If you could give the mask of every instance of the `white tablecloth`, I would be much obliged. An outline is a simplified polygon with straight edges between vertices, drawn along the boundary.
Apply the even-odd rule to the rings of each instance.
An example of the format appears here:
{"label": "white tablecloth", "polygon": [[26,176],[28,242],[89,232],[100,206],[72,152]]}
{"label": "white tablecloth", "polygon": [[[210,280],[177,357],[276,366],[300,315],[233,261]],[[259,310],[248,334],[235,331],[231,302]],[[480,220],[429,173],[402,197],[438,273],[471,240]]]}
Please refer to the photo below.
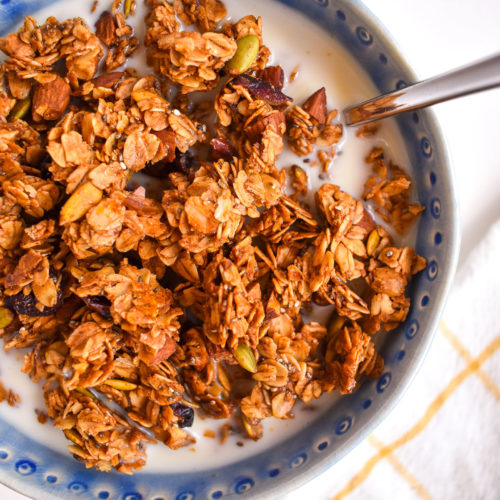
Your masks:
{"label": "white tablecloth", "polygon": [[[286,500],[358,499],[497,499],[500,494],[500,433],[498,425],[500,414],[500,332],[495,315],[500,303],[500,278],[496,255],[500,254],[500,219],[500,156],[496,148],[500,143],[500,89],[435,106],[435,111],[447,141],[456,175],[463,239],[457,279],[440,329],[418,376],[395,410],[366,441],[329,471],[293,493],[286,496]],[[365,0],[366,4],[386,25],[420,78],[431,76],[500,50],[500,2],[496,0],[418,0]],[[0,485],[0,499],[18,500],[27,498]]]}

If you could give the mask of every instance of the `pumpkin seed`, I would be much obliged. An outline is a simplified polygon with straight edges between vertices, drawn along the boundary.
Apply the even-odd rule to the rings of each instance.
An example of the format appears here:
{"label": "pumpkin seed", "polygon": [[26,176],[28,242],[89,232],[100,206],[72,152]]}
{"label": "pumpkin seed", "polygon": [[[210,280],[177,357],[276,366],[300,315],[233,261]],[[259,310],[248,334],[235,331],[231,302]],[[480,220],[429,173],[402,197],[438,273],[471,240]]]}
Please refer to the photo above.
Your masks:
{"label": "pumpkin seed", "polygon": [[10,113],[9,117],[13,119],[20,119],[24,118],[30,109],[31,105],[31,97],[29,96],[25,98],[17,101]]}
{"label": "pumpkin seed", "polygon": [[233,350],[233,354],[236,359],[241,366],[246,370],[254,374],[257,370],[257,364],[253,353],[249,346],[245,344],[239,344],[238,347]]}
{"label": "pumpkin seed", "polygon": [[109,386],[118,390],[125,391],[129,391],[133,390],[137,388],[137,385],[133,383],[122,380],[116,379],[108,379],[103,383]]}
{"label": "pumpkin seed", "polygon": [[128,18],[129,14],[130,15],[132,3],[132,0],[125,0],[124,5],[124,12],[125,18]]}
{"label": "pumpkin seed", "polygon": [[74,389],[81,394],[90,398],[94,400],[98,398],[88,390],[83,388],[81,388],[78,387]]}
{"label": "pumpkin seed", "polygon": [[65,436],[70,440],[76,444],[83,447],[83,441],[80,437],[75,431],[69,429],[65,429],[64,432]]}
{"label": "pumpkin seed", "polygon": [[260,45],[259,38],[253,34],[249,34],[237,40],[237,50],[228,64],[228,69],[230,73],[235,75],[243,73],[251,67],[255,60],[256,60]]}
{"label": "pumpkin seed", "polygon": [[0,307],[0,329],[1,329],[5,328],[11,324],[14,318],[14,316],[13,312],[9,309],[2,307]]}

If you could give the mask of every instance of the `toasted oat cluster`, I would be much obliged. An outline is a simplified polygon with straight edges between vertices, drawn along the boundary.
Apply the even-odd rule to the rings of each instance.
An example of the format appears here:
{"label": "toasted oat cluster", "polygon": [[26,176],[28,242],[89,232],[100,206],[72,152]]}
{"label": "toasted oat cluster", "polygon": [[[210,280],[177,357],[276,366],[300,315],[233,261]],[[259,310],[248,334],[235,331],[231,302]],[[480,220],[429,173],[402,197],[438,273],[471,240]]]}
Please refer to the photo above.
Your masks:
{"label": "toasted oat cluster", "polygon": [[[125,1],[123,15],[116,0],[111,11],[102,13],[93,32],[83,19],[47,20],[41,27],[29,16],[20,30],[0,40],[0,49],[8,56],[0,71],[0,333],[7,349],[30,348],[22,368],[35,382],[43,381],[47,415],[69,440],[71,454],[88,467],[131,473],[145,464],[145,444],[157,441],[175,449],[195,442],[187,430],[197,413],[216,419],[233,418],[222,429],[259,439],[263,432],[261,421],[268,417],[291,419],[295,402],[307,403],[334,390],[347,395],[358,386],[363,375],[378,377],[384,365],[371,339],[379,330],[392,330],[405,319],[411,302],[404,292],[412,276],[427,264],[412,248],[397,248],[387,230],[375,222],[367,207],[403,233],[424,207],[410,203],[410,179],[400,168],[385,162],[382,151],[376,148],[368,158],[374,173],[366,182],[365,204],[334,185],[324,184],[315,194],[315,207],[307,207],[303,201],[308,189],[308,172],[296,165],[280,170],[275,163],[286,144],[299,156],[333,148],[343,135],[336,110],[328,110],[325,88],[319,89],[299,107],[283,92],[284,74],[280,65],[268,66],[270,51],[262,42],[262,19],[249,16],[223,24],[226,8],[220,0],[147,0],[145,45],[152,74],[139,75],[132,69],[116,71],[140,44],[126,20],[136,2]],[[333,315],[327,325],[314,321],[314,307],[330,307]],[[191,91],[210,91],[194,99]],[[183,32],[180,24],[196,26]]]}

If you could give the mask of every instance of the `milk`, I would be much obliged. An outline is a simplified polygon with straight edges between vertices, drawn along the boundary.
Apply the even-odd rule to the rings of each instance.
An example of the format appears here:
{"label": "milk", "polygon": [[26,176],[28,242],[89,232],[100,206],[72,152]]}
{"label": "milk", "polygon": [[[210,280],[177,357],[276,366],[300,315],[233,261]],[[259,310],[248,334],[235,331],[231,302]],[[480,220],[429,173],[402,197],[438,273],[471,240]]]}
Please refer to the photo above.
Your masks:
{"label": "milk", "polygon": [[[293,98],[295,103],[302,104],[308,96],[322,86],[326,88],[329,109],[341,109],[348,105],[365,100],[378,93],[355,60],[334,40],[325,32],[306,18],[289,8],[268,0],[226,1],[230,20],[236,20],[248,14],[263,17],[263,38],[273,55],[270,64],[281,64],[287,78],[296,67],[300,68],[293,83],[286,81],[284,92]],[[242,460],[276,445],[305,430],[310,423],[329,408],[338,396],[330,393],[308,407],[298,404],[294,407],[295,418],[288,420],[267,419],[264,423],[264,437],[256,442],[234,435],[222,446],[218,440],[202,436],[205,430],[218,431],[224,422],[196,417],[191,432],[198,442],[193,446],[173,451],[162,445],[149,445],[148,450],[148,464],[145,470],[149,472],[173,472],[189,470],[202,470]],[[385,120],[375,138],[357,138],[354,129],[344,128],[344,136],[337,148],[337,153],[326,177],[319,179],[320,167],[312,167],[286,149],[277,161],[280,167],[288,167],[295,163],[302,166],[309,176],[311,194],[324,182],[336,183],[355,197],[360,197],[369,169],[363,160],[374,146],[383,146],[389,159],[411,171],[400,135],[393,121]],[[34,440],[65,453],[68,442],[61,432],[53,428],[49,421],[43,426],[36,421],[35,409],[44,409],[41,389],[20,372],[22,361],[22,351],[0,352],[0,379],[6,387],[14,389],[21,397],[20,408],[11,408],[5,403],[0,405],[0,416]],[[90,14],[91,1],[85,1],[59,2],[33,15],[41,23],[50,15],[62,20],[71,17],[84,17],[92,28],[103,8],[109,8],[111,2],[99,1],[98,13]],[[137,26],[136,33],[141,42],[145,29],[142,21],[146,12],[139,0],[137,12],[128,22]],[[144,62],[144,51],[142,47],[128,64],[140,71],[148,72]],[[332,310],[318,307],[314,310],[314,320],[325,321]]]}

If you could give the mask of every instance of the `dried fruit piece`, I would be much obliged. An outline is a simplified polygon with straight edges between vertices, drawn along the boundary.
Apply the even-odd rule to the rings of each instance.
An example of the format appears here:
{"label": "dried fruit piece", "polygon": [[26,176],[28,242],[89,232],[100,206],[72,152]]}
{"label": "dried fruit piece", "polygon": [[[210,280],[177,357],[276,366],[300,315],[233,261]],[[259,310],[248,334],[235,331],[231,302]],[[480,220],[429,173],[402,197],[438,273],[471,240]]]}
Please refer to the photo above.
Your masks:
{"label": "dried fruit piece", "polygon": [[0,307],[0,329],[1,329],[5,328],[11,324],[14,318],[14,315],[10,309],[4,307]]}
{"label": "dried fruit piece", "polygon": [[87,211],[101,200],[103,195],[102,191],[94,186],[91,182],[87,182],[77,188],[66,202],[61,209],[60,220],[60,224],[66,224],[77,220],[84,215]]}
{"label": "dried fruit piece", "polygon": [[214,161],[221,159],[229,161],[237,154],[231,144],[226,140],[218,137],[211,139],[210,144],[212,148],[212,157]]}
{"label": "dried fruit piece", "polygon": [[237,49],[232,58],[228,63],[227,67],[230,73],[234,75],[238,75],[248,70],[252,65],[256,59],[259,51],[260,44],[258,36],[253,34],[249,34],[237,40]]}
{"label": "dried fruit piece", "polygon": [[317,120],[319,124],[323,125],[326,123],[327,115],[327,109],[326,92],[324,87],[322,87],[308,98],[302,107],[311,116]]}
{"label": "dried fruit piece", "polygon": [[21,291],[14,295],[5,297],[5,301],[8,306],[13,308],[17,314],[24,315],[31,317],[39,317],[50,316],[60,308],[62,304],[62,294],[59,288],[58,292],[56,305],[52,307],[43,307],[36,298],[33,292],[26,294]]}
{"label": "dried fruit piece", "polygon": [[110,313],[111,302],[107,298],[103,296],[96,295],[94,296],[86,296],[82,298],[83,300],[89,308],[97,312],[104,318],[109,320],[112,319],[111,312]]}
{"label": "dried fruit piece", "polygon": [[116,379],[108,379],[104,381],[104,385],[105,384],[115,389],[123,391],[128,391],[135,390],[138,386],[135,384],[124,380]]}
{"label": "dried fruit piece", "polygon": [[181,428],[187,427],[191,427],[194,421],[194,410],[190,407],[181,403],[175,403],[171,406],[173,411],[176,416],[182,419],[182,422],[178,423]]}
{"label": "dried fruit piece", "polygon": [[257,370],[257,364],[253,352],[249,346],[245,344],[241,343],[232,351],[234,356],[240,365],[246,370],[254,374]]}
{"label": "dried fruit piece", "polygon": [[71,90],[69,85],[60,75],[54,75],[53,79],[45,83],[40,83],[35,86],[33,95],[32,116],[34,121],[37,122],[44,120],[50,121],[59,119],[67,108],[69,104]]}
{"label": "dried fruit piece", "polygon": [[31,105],[31,97],[29,96],[25,98],[18,100],[12,109],[9,115],[9,119],[22,119],[26,116],[30,109]]}
{"label": "dried fruit piece", "polygon": [[270,105],[277,106],[287,105],[292,102],[292,98],[286,95],[269,83],[269,82],[252,77],[248,75],[240,75],[230,82],[234,86],[240,85],[246,88],[253,97],[259,99],[267,101]]}

